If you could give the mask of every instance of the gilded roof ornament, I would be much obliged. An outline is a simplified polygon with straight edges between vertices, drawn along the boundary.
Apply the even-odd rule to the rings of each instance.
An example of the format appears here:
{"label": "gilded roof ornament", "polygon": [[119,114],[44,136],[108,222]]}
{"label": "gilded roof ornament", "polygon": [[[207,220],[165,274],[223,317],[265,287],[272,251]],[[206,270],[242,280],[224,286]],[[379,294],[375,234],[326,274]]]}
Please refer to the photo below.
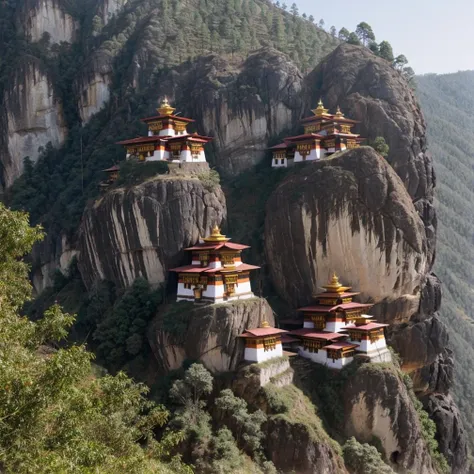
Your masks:
{"label": "gilded roof ornament", "polygon": [[205,242],[224,242],[229,240],[231,239],[226,238],[226,236],[221,234],[221,230],[216,224],[211,231],[211,235],[205,238],[204,239]]}
{"label": "gilded roof ornament", "polygon": [[341,110],[340,106],[337,106],[336,117],[341,118],[345,117],[344,116],[344,115]]}
{"label": "gilded roof ornament", "polygon": [[158,111],[160,115],[168,115],[166,116],[172,115],[176,109],[170,106],[169,102],[166,96],[165,98],[161,105],[157,110]]}
{"label": "gilded roof ornament", "polygon": [[261,324],[260,327],[263,328],[269,328],[271,327],[267,320],[265,319],[264,319]]}
{"label": "gilded roof ornament", "polygon": [[321,98],[318,103],[318,104],[317,108],[312,110],[313,114],[317,116],[325,115],[328,113],[328,109],[325,109]]}
{"label": "gilded roof ornament", "polygon": [[341,284],[337,275],[334,273],[332,278],[327,285],[323,286],[324,289],[329,293],[342,293],[346,291],[351,289],[351,287],[346,287]]}

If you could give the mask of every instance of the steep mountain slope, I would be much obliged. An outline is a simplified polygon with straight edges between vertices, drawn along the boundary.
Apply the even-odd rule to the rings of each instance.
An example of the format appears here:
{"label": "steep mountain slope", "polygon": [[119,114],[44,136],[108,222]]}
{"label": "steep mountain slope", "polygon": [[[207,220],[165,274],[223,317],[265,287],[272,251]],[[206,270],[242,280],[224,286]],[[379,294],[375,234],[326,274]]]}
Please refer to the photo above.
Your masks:
{"label": "steep mountain slope", "polygon": [[471,445],[474,445],[474,376],[472,371],[474,332],[474,173],[474,70],[446,75],[425,75],[417,78],[418,94],[428,125],[429,146],[433,156],[438,178],[438,187],[436,198],[439,225],[437,255],[435,271],[443,282],[444,290],[441,314],[447,324],[456,361],[455,366],[454,395],[460,409],[464,416],[465,424],[470,433]]}
{"label": "steep mountain slope", "polygon": [[[181,248],[226,218],[226,199],[233,211],[227,214],[233,237],[255,241],[255,263],[266,263],[263,242],[269,236],[266,255],[284,257],[276,234],[284,206],[262,209],[282,178],[287,202],[304,190],[304,210],[335,200],[333,212],[340,229],[356,238],[369,228],[367,239],[360,238],[359,245],[364,251],[380,250],[367,272],[378,275],[389,273],[383,294],[373,294],[364,287],[364,297],[375,299],[379,316],[390,322],[399,319],[391,340],[404,359],[404,369],[415,379],[415,389],[427,397],[426,405],[438,423],[440,444],[455,473],[464,470],[466,461],[465,436],[449,396],[451,360],[446,350],[446,330],[438,318],[440,282],[430,274],[435,252],[436,214],[432,206],[435,179],[426,145],[424,119],[403,75],[365,48],[342,44],[306,20],[283,11],[266,0],[131,0],[125,3],[106,1],[29,0],[21,10],[14,1],[1,4],[0,19],[10,25],[2,39],[6,61],[0,64],[0,94],[12,104],[28,104],[31,108],[4,109],[0,122],[0,157],[3,167],[3,186],[8,186],[24,169],[24,173],[8,191],[11,204],[30,211],[34,222],[43,222],[49,235],[44,245],[35,249],[33,259],[35,280],[44,284],[49,273],[77,252],[80,283],[92,292],[81,296],[91,346],[100,339],[102,349],[121,362],[116,369],[141,358],[152,366],[146,375],[155,384],[158,374],[170,376],[169,371],[197,357],[216,370],[236,367],[242,347],[234,339],[244,325],[254,324],[257,307],[226,306],[226,310],[189,312],[181,306],[165,313],[160,306],[152,326],[148,326],[156,305],[142,291],[124,290],[141,276],[155,285],[167,282],[169,266],[181,259]],[[97,185],[102,177],[100,170],[125,157],[116,140],[145,132],[139,118],[153,113],[158,99],[166,94],[183,114],[196,118],[200,132],[216,137],[208,160],[224,177],[225,198],[218,185],[212,193],[198,176],[157,177],[144,183],[118,186],[99,199]],[[369,147],[346,153],[341,159],[295,170],[295,181],[268,168],[265,149],[299,121],[321,94],[332,109],[339,103],[348,114],[363,121],[361,131],[371,139],[384,134],[392,150],[385,161]],[[388,407],[395,390],[412,417],[401,432],[396,411],[390,424],[397,439],[412,439],[411,451],[400,454],[394,443],[384,443],[384,458],[398,471],[434,472],[440,461],[433,435],[437,428],[424,422],[407,378],[393,366],[379,379],[387,388],[375,397],[369,379],[350,392],[371,402],[358,408],[379,414],[378,407]],[[46,106],[67,130],[49,147],[48,136],[59,136],[44,120],[39,127],[22,120],[39,112],[30,99],[37,94],[26,77],[16,85],[10,79],[33,60],[42,73],[45,96],[53,98]],[[323,283],[325,275],[318,275],[299,298],[292,298],[272,274],[276,290],[267,292],[292,306],[310,298],[311,291]],[[339,434],[342,443],[350,432],[373,442],[387,420],[382,416],[366,415],[373,425]],[[303,187],[305,172],[317,174],[321,166],[333,179],[320,200],[319,188]],[[343,471],[340,448],[331,439],[330,461],[327,472]],[[13,116],[13,130],[28,146],[31,160],[23,161],[22,153],[9,136]],[[318,472],[317,456],[303,454],[307,472]],[[320,454],[318,437],[306,437],[307,453]],[[325,239],[322,231],[305,227],[311,242]],[[350,200],[354,226],[347,225],[343,211]],[[312,257],[295,251],[300,269]],[[255,184],[238,193],[238,186],[250,176]],[[440,406],[450,415],[444,433],[440,431],[446,416],[438,416]],[[340,173],[351,187],[342,193],[338,187]],[[347,241],[339,243],[333,255],[350,250]],[[53,24],[34,20],[49,10]],[[188,336],[189,342],[169,339],[172,332]],[[100,287],[110,285],[119,295],[104,295]],[[280,453],[280,439],[272,439],[272,454]],[[276,433],[287,425],[287,418],[279,417]],[[262,271],[265,289],[271,288],[271,279]],[[393,293],[403,301],[385,301]],[[241,222],[233,210],[247,214]],[[297,429],[291,447],[299,445]],[[34,144],[46,147],[35,154]],[[351,273],[354,285],[363,286]],[[264,233],[265,211],[269,217]],[[35,137],[41,127],[41,141]],[[287,234],[298,231],[293,225]],[[370,176],[378,168],[379,177]]]}

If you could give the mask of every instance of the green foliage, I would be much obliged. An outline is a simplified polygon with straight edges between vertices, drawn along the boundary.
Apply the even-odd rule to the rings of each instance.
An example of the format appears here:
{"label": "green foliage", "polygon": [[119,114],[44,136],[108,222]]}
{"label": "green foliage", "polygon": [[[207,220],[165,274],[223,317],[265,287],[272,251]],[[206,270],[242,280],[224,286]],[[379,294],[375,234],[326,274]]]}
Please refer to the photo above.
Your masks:
{"label": "green foliage", "polygon": [[120,166],[119,177],[116,184],[117,186],[126,185],[135,185],[154,177],[157,175],[169,174],[169,167],[167,162],[160,161],[144,162],[140,162],[132,160],[123,161]]}
{"label": "green foliage", "polygon": [[385,137],[376,137],[370,145],[373,149],[381,155],[381,156],[386,157],[388,156],[390,149],[384,138]]}
{"label": "green foliage", "polygon": [[[3,472],[19,474],[36,473],[102,473],[131,472],[154,473],[165,467],[162,461],[171,459],[171,449],[181,438],[180,433],[168,431],[160,442],[155,439],[154,430],[166,424],[169,413],[163,408],[146,400],[148,388],[135,383],[122,373],[116,376],[94,377],[91,362],[93,356],[82,346],[68,346],[63,342],[75,318],[63,312],[56,304],[34,323],[19,315],[19,309],[29,297],[31,290],[27,276],[27,266],[20,260],[41,236],[41,229],[29,227],[27,215],[13,212],[0,205],[0,245],[2,249],[0,260],[1,289],[0,294],[0,438],[0,463]],[[172,465],[181,473],[190,472],[176,457]],[[55,350],[50,346],[60,344],[62,348]]]}
{"label": "green foliage", "polygon": [[409,375],[400,371],[399,373],[406,386],[414,406],[417,412],[420,423],[422,435],[424,439],[431,457],[437,470],[441,474],[447,474],[451,471],[446,459],[439,451],[438,443],[436,440],[436,435],[437,431],[435,422],[429,418],[428,413],[424,410],[421,402],[417,399],[413,389],[413,382]]}
{"label": "green foliage", "polygon": [[368,46],[371,42],[375,41],[375,35],[373,31],[371,26],[367,23],[365,22],[361,22],[361,23],[357,25],[356,32],[355,32],[358,37],[364,46]]}
{"label": "green foliage", "polygon": [[265,396],[270,409],[273,413],[278,414],[289,413],[293,405],[293,401],[287,396],[286,392],[280,389],[271,383],[264,387]]}
{"label": "green foliage", "polygon": [[472,450],[474,450],[474,377],[472,370],[474,331],[474,294],[472,290],[474,284],[474,209],[471,204],[474,200],[474,124],[474,72],[466,72],[444,75],[427,75],[417,77],[417,91],[428,126],[429,149],[433,156],[437,178],[436,205],[438,221],[437,248],[437,256],[434,270],[443,284],[443,300],[440,315],[445,322],[450,338],[450,347],[454,352],[454,398],[462,414],[464,426],[469,433],[468,438]]}
{"label": "green foliage", "polygon": [[347,41],[350,44],[356,45],[360,45],[361,43],[360,39],[359,38],[355,32],[353,32],[349,34]]}
{"label": "green foliage", "polygon": [[130,289],[117,301],[112,309],[106,313],[102,320],[98,324],[92,338],[98,343],[97,350],[99,357],[105,361],[108,367],[114,370],[121,368],[131,358],[138,355],[144,356],[147,352],[146,330],[150,321],[156,312],[158,304],[162,302],[162,290],[152,290],[147,280],[139,278],[135,281]]}
{"label": "green foliage", "polygon": [[172,336],[173,340],[177,340],[187,332],[192,310],[194,309],[194,303],[182,301],[178,303],[172,304],[166,307],[163,311],[162,322],[163,320],[163,330]]}
{"label": "green foliage", "polygon": [[243,445],[246,451],[254,456],[263,456],[261,444],[264,434],[261,427],[266,420],[266,415],[260,410],[250,413],[248,410],[247,403],[243,399],[236,397],[230,389],[226,389],[221,392],[219,398],[215,399],[215,404],[223,416],[227,416],[231,417],[231,428],[238,443]]}
{"label": "green foliage", "polygon": [[368,444],[360,444],[353,436],[343,445],[344,460],[346,465],[352,474],[394,474],[394,472],[389,466],[384,463],[380,454],[375,447]]}
{"label": "green foliage", "polygon": [[206,189],[210,192],[212,192],[216,190],[216,189],[220,184],[220,177],[219,173],[215,170],[212,169],[207,172],[199,173],[198,178],[202,183],[205,188]]}
{"label": "green foliage", "polygon": [[393,64],[394,58],[393,50],[391,44],[387,41],[382,41],[379,45],[379,56],[387,61]]}

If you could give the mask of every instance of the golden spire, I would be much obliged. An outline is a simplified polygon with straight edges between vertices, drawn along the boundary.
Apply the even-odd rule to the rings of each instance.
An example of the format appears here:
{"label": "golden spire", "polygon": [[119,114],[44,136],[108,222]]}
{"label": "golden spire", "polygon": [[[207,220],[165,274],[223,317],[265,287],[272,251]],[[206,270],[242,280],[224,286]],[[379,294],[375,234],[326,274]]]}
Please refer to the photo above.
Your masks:
{"label": "golden spire", "polygon": [[271,327],[267,320],[265,318],[261,323],[261,328],[269,328]]}
{"label": "golden spire", "polygon": [[318,103],[318,107],[317,108],[312,110],[312,112],[315,114],[313,115],[319,116],[324,115],[328,113],[328,109],[325,109],[321,98]]}
{"label": "golden spire", "polygon": [[340,106],[337,106],[336,117],[341,118],[345,117],[344,116],[344,115],[341,110]]}
{"label": "golden spire", "polygon": [[168,101],[167,97],[165,97],[165,98],[161,105],[157,110],[158,111],[160,115],[168,115],[166,116],[172,115],[176,109],[172,107],[171,106]]}
{"label": "golden spire", "polygon": [[327,285],[323,286],[324,289],[329,293],[342,293],[350,289],[350,287],[345,287],[339,282],[339,278],[334,271],[332,278]]}
{"label": "golden spire", "polygon": [[216,224],[211,231],[211,235],[205,238],[204,239],[205,242],[224,242],[229,240],[231,239],[226,238],[226,236],[221,234],[221,230]]}

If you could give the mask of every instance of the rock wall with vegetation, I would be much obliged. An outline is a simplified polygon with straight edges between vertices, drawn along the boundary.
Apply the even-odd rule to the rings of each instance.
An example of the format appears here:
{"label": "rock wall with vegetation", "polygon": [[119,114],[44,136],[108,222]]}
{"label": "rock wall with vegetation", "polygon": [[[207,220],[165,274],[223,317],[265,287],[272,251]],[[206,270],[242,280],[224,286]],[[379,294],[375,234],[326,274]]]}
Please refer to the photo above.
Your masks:
{"label": "rock wall with vegetation", "polygon": [[158,310],[158,314],[149,327],[148,334],[148,339],[158,366],[165,373],[174,370],[179,369],[185,360],[199,360],[210,370],[217,373],[235,370],[242,361],[245,343],[239,337],[247,328],[258,327],[265,320],[274,325],[274,316],[271,308],[265,300],[256,298],[233,303],[199,307],[185,302],[175,303]]}
{"label": "rock wall with vegetation", "polygon": [[221,225],[226,216],[226,206],[224,194],[218,185],[212,190],[208,190],[198,178],[163,175],[130,188],[123,187],[111,191],[97,201],[85,211],[79,233],[78,247],[79,251],[78,262],[85,285],[89,288],[96,282],[102,280],[112,281],[119,287],[128,287],[139,277],[145,278],[153,285],[157,286],[167,282],[170,268],[178,266],[189,256],[185,256],[183,249],[196,243],[201,236],[208,235],[214,225]]}

